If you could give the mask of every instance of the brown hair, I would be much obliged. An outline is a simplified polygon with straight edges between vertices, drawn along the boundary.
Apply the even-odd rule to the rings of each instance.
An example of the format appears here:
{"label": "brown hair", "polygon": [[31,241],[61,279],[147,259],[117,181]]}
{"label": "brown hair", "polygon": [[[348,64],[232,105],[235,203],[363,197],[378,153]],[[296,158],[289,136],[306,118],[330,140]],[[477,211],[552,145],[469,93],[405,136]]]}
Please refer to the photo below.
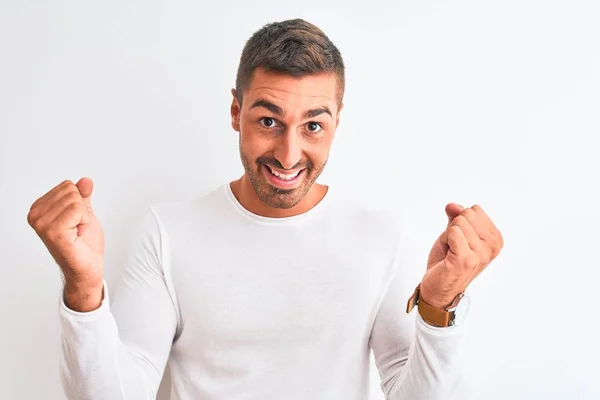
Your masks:
{"label": "brown hair", "polygon": [[244,91],[249,87],[254,71],[258,68],[262,68],[268,71],[283,73],[298,77],[316,73],[328,72],[336,74],[338,90],[338,104],[341,104],[345,86],[345,70],[341,53],[320,28],[302,19],[293,19],[284,21],[269,23],[254,33],[246,43],[243,49],[237,73],[236,84],[237,99],[241,106]]}

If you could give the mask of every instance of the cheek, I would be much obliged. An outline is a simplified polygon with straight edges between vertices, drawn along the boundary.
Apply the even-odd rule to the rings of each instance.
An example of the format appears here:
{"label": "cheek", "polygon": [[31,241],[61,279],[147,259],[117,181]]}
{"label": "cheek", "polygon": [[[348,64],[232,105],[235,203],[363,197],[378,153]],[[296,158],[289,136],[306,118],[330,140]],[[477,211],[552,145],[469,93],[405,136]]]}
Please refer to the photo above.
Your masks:
{"label": "cheek", "polygon": [[270,143],[265,137],[258,132],[254,131],[248,126],[242,126],[242,128],[240,131],[240,140],[242,149],[249,157],[253,158],[257,158],[269,151]]}
{"label": "cheek", "polygon": [[330,147],[330,142],[321,142],[323,143],[314,144],[307,146],[304,156],[308,158],[315,168],[321,165],[327,161],[329,153]]}

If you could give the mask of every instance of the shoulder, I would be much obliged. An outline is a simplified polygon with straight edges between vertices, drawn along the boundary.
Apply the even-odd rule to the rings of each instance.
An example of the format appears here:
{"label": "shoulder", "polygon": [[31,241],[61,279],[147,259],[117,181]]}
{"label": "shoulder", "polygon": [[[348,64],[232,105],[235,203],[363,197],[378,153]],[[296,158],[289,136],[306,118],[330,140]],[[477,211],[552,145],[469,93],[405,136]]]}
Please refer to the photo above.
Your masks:
{"label": "shoulder", "polygon": [[217,216],[220,211],[224,209],[227,199],[224,192],[224,184],[219,186],[201,194],[168,202],[156,202],[148,205],[145,211],[145,215],[154,219],[161,230],[170,230],[182,228],[191,224],[206,223]]}
{"label": "shoulder", "polygon": [[374,237],[380,238],[384,237],[395,241],[400,239],[405,232],[407,223],[406,210],[399,204],[390,204],[389,202],[368,200],[364,198],[359,198],[346,189],[336,189],[335,193],[332,197],[332,204],[331,211],[339,223],[345,225],[350,229]]}

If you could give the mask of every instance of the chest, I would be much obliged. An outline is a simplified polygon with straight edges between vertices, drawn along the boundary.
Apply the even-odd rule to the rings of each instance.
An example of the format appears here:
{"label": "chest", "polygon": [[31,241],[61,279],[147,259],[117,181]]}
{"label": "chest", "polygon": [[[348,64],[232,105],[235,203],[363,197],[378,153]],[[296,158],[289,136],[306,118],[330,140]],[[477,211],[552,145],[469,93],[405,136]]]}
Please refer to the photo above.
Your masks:
{"label": "chest", "polygon": [[198,242],[191,251],[173,253],[171,259],[172,278],[182,317],[180,341],[201,340],[216,346],[296,346],[321,340],[333,340],[341,335],[356,335],[358,340],[367,338],[390,271],[392,258],[390,250],[368,241],[350,246],[339,240],[323,241],[304,238],[300,241],[291,236],[276,237],[255,241],[250,245],[221,240],[213,241],[209,245]]}

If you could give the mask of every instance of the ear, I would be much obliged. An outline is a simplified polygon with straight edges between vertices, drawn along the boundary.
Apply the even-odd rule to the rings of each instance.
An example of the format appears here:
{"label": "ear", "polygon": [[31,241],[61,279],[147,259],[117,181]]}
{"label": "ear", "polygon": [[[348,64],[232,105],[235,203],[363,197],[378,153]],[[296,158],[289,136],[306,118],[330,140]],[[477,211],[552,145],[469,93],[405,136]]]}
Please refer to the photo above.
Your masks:
{"label": "ear", "polygon": [[240,118],[241,108],[238,101],[237,96],[236,90],[235,89],[231,89],[231,93],[233,98],[230,110],[231,116],[231,121],[232,127],[235,131],[239,132],[240,130]]}

